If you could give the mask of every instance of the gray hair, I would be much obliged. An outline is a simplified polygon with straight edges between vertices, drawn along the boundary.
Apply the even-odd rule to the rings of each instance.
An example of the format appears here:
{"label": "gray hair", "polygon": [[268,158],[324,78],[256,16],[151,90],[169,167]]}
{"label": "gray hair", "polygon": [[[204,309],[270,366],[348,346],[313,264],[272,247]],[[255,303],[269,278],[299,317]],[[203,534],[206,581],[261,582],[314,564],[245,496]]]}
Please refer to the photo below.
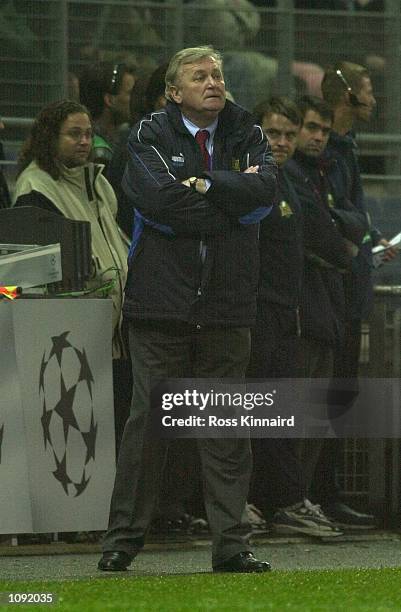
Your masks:
{"label": "gray hair", "polygon": [[208,57],[212,57],[220,66],[222,69],[222,58],[219,52],[210,46],[200,46],[198,47],[186,48],[179,51],[172,57],[166,72],[165,81],[166,85],[165,90],[165,95],[168,100],[172,101],[172,98],[170,94],[171,88],[176,86],[179,78],[179,72],[184,65],[194,63]]}

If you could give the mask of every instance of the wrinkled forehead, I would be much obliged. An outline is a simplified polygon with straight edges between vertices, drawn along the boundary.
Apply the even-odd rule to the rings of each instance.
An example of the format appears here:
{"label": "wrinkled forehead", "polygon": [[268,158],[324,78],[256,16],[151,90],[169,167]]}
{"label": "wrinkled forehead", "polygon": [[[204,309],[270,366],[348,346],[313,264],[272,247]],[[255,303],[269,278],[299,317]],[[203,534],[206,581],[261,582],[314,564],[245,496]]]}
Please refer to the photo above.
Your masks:
{"label": "wrinkled forehead", "polygon": [[209,56],[205,56],[191,62],[187,62],[181,65],[178,71],[178,78],[180,78],[186,74],[192,74],[200,70],[213,71],[211,70],[217,69],[222,72],[222,62],[213,56],[211,55]]}
{"label": "wrinkled forehead", "polygon": [[286,115],[280,113],[270,112],[264,115],[262,125],[263,129],[289,129],[293,130],[298,131],[301,125],[294,124]]}

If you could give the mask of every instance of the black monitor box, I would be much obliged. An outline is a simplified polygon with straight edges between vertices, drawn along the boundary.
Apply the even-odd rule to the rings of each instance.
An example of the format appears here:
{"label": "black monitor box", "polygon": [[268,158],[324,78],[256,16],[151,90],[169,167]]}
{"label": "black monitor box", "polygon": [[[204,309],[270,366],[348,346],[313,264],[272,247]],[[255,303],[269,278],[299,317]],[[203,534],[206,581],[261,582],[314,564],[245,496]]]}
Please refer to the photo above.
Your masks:
{"label": "black monitor box", "polygon": [[0,209],[0,243],[17,244],[46,245],[60,243],[61,253],[62,281],[48,286],[49,291],[55,293],[82,291],[91,275],[91,235],[90,222],[84,221],[72,220],[58,214],[34,207],[17,207],[13,208]]}

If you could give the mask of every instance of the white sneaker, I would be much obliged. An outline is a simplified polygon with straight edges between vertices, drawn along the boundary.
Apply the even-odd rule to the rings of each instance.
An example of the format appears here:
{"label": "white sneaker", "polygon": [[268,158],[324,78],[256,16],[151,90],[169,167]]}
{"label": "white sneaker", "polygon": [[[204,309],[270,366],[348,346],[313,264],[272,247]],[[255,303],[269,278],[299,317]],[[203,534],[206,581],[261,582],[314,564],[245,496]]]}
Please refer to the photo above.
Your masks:
{"label": "white sneaker", "polygon": [[246,503],[242,518],[242,523],[247,524],[255,531],[261,530],[265,530],[267,525],[262,513],[257,507],[252,504]]}
{"label": "white sneaker", "polygon": [[309,499],[305,499],[297,504],[281,509],[274,514],[272,525],[275,531],[283,534],[300,533],[311,536],[322,537],[336,537],[343,534],[339,528],[328,518],[323,513],[320,506],[312,504]]}

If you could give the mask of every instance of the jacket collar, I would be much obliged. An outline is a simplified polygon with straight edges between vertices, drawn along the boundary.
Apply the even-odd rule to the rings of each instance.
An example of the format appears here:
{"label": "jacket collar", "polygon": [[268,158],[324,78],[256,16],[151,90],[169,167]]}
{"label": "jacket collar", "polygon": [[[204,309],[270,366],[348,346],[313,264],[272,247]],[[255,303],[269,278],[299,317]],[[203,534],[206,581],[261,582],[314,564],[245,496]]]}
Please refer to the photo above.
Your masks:
{"label": "jacket collar", "polygon": [[[250,113],[238,105],[227,100],[224,108],[219,114],[219,119],[216,134],[223,133],[227,135],[234,132],[238,132],[239,129],[246,131],[255,123]],[[174,126],[177,131],[183,134],[187,134],[189,133],[183,122],[179,105],[168,100],[166,107],[166,111]]]}
{"label": "jacket collar", "polygon": [[350,131],[343,135],[340,134],[334,131],[330,132],[329,144],[333,144],[331,145],[344,148],[351,148],[356,149],[357,145],[355,139],[356,135],[354,131],[350,129]]}
{"label": "jacket collar", "polygon": [[321,169],[326,169],[331,167],[335,161],[326,149],[321,156],[317,158],[310,156],[305,155],[305,154],[298,150],[296,150],[293,159],[297,162],[307,167],[320,170]]}

